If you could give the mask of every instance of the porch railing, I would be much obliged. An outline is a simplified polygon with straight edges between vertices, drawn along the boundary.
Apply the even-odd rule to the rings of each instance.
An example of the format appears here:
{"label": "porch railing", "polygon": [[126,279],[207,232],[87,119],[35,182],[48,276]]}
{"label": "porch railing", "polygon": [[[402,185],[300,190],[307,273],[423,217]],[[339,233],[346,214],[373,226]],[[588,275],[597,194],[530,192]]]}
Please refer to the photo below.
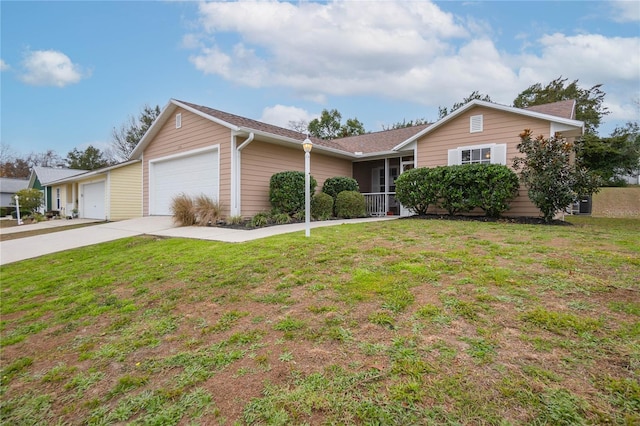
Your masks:
{"label": "porch railing", "polygon": [[386,216],[388,211],[391,211],[391,207],[390,205],[391,201],[390,197],[394,196],[396,192],[379,192],[377,193],[363,193],[365,200],[366,211],[367,215],[372,216]]}

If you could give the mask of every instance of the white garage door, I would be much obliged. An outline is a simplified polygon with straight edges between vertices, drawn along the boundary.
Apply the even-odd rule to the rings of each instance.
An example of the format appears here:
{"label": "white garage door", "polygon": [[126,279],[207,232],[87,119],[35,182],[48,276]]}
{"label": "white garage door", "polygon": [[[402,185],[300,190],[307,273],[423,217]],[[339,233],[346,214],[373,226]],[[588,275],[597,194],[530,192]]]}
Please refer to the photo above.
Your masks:
{"label": "white garage door", "polygon": [[162,161],[155,161],[150,163],[150,215],[171,215],[170,207],[173,197],[182,193],[193,196],[204,194],[214,200],[218,200],[219,170],[217,149],[204,152],[199,152],[192,155],[183,156]]}
{"label": "white garage door", "polygon": [[105,210],[105,181],[83,185],[82,200],[83,198],[83,208],[82,215],[84,218],[99,219],[106,219]]}

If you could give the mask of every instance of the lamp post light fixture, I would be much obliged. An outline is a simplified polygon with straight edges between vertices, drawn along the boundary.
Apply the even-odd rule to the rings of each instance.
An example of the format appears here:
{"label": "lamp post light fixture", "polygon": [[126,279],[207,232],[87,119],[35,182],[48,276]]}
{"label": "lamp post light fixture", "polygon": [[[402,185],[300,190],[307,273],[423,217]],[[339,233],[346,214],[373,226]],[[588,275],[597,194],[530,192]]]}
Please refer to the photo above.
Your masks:
{"label": "lamp post light fixture", "polygon": [[302,143],[305,154],[305,236],[308,237],[310,236],[310,201],[311,197],[310,190],[310,153],[312,149],[313,145],[307,133],[306,139]]}
{"label": "lamp post light fixture", "polygon": [[19,201],[19,197],[20,196],[16,195],[13,197],[15,198],[16,206],[16,211],[17,223],[18,225],[22,225],[23,223],[22,219],[21,221],[20,210]]}

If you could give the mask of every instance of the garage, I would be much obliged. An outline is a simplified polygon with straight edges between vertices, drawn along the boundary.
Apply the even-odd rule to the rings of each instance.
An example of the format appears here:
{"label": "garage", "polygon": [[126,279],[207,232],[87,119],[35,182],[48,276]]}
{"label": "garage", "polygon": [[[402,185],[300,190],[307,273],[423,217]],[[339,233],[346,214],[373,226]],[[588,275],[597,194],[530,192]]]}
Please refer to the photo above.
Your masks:
{"label": "garage", "polygon": [[82,185],[82,210],[81,214],[83,218],[98,219],[106,219],[105,208],[105,181],[98,182]]}
{"label": "garage", "polygon": [[219,176],[219,162],[217,149],[210,149],[205,151],[201,151],[167,159],[154,160],[149,163],[150,172],[149,211],[150,215],[171,215],[170,207],[173,197],[182,193],[193,196],[206,195],[214,200],[218,200]]}

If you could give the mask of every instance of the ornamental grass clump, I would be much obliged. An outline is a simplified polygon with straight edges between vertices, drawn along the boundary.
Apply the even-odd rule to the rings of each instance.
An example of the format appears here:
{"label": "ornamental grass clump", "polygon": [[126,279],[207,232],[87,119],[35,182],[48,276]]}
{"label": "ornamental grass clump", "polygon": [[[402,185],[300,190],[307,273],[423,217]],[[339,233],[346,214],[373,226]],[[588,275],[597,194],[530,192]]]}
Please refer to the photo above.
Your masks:
{"label": "ornamental grass clump", "polygon": [[193,199],[189,196],[183,193],[173,197],[170,207],[174,222],[180,226],[192,226],[196,224],[196,218],[195,205]]}
{"label": "ornamental grass clump", "polygon": [[194,205],[197,224],[201,226],[211,226],[216,224],[221,215],[222,208],[220,203],[201,193],[195,200]]}

